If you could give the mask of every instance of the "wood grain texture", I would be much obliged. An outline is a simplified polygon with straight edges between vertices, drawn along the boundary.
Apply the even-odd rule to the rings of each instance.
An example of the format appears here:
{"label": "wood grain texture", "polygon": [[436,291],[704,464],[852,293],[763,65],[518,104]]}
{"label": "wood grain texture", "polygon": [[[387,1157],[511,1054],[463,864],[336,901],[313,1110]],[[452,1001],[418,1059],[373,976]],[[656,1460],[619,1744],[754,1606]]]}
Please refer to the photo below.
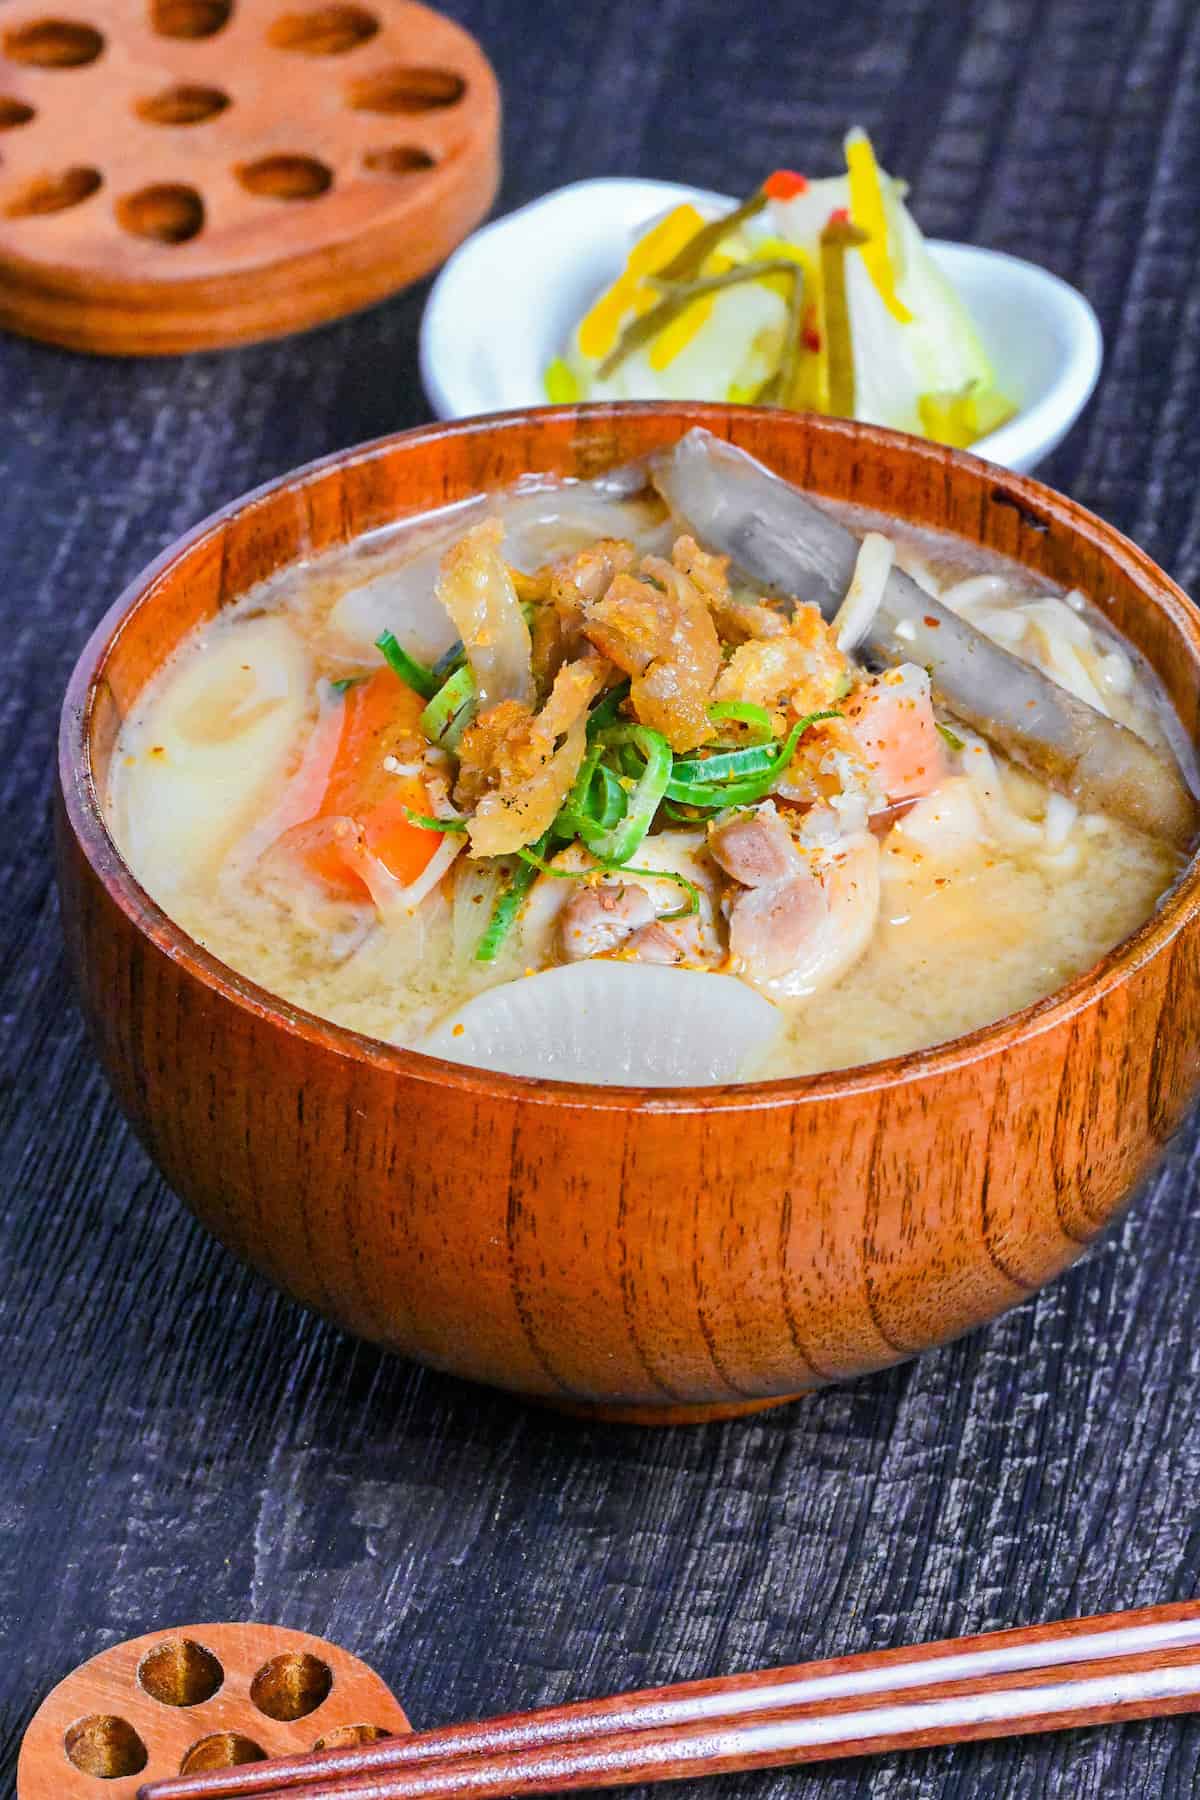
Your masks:
{"label": "wood grain texture", "polygon": [[79,17],[51,15],[34,0],[13,0],[0,22],[0,325],[73,349],[130,355],[176,353],[283,335],[363,307],[421,277],[443,260],[489,209],[498,182],[499,96],[493,72],[478,45],[457,24],[411,0],[131,0],[88,0]]}
{"label": "wood grain texture", "polygon": [[1144,555],[1069,500],[971,458],[868,427],[749,409],[604,406],[553,410],[407,434],[318,464],[225,511],[159,560],[102,621],[71,679],[60,742],[60,889],[68,946],[97,1045],[121,1103],[167,1179],[226,1244],[294,1296],[359,1335],[444,1370],[547,1401],[645,1421],[717,1416],[886,1366],[983,1323],[1065,1268],[1122,1204],[1174,1130],[1200,1082],[1200,872],[1192,868],[1139,932],[1058,995],[951,1045],[832,1075],[714,1090],[603,1089],[488,1075],[369,1041],[284,1005],[213,959],[157,910],[119,859],[99,812],[119,721],[187,631],[279,570],[404,516],[530,475],[581,476],[638,459],[700,422],[753,452],[804,489],[957,534],[1090,595],[1162,672],[1193,737],[1200,693],[1200,622],[1186,599]]}
{"label": "wood grain texture", "polygon": [[1192,1602],[889,1650],[630,1693],[374,1742],[155,1781],[142,1790],[138,1800],[276,1800],[284,1793],[316,1800],[470,1800],[471,1795],[555,1792],[681,1780],[1000,1737],[1166,1716],[1200,1709],[1200,1603]]}
{"label": "wood grain texture", "polygon": [[[1070,1272],[988,1328],[901,1367],[741,1423],[657,1434],[570,1422],[388,1358],[291,1305],[223,1251],[171,1195],[122,1121],[82,1030],[63,964],[50,870],[54,728],[70,665],[111,598],[171,539],[223,502],[301,461],[426,417],[414,370],[420,289],[308,338],[215,357],[137,365],[64,357],[19,340],[0,341],[0,530],[5,679],[0,685],[0,1264],[0,1639],[0,1786],[13,1787],[18,1741],[41,1696],[92,1651],[170,1620],[262,1617],[327,1635],[366,1656],[421,1726],[600,1692],[1200,1594],[1195,1419],[1200,1408],[1200,1164],[1193,1118],[1124,1220]],[[1194,402],[1200,342],[1192,295],[1200,228],[1192,193],[1200,145],[1200,21],[1185,0],[1137,8],[1075,0],[889,0],[731,12],[716,0],[663,5],[648,33],[644,5],[545,8],[522,0],[448,0],[490,53],[507,93],[539,96],[508,111],[504,207],[583,175],[644,172],[747,190],[778,162],[828,169],[849,117],[865,121],[889,164],[908,174],[925,228],[1033,257],[1084,287],[1103,318],[1108,358],[1097,397],[1046,477],[1135,537],[1185,588],[1200,589],[1200,437]],[[1178,1720],[689,1786],[691,1800],[1187,1800],[1200,1786],[1200,1720]]]}
{"label": "wood grain texture", "polygon": [[70,1673],[42,1702],[24,1737],[17,1772],[17,1800],[84,1800],[99,1793],[128,1800],[144,1782],[310,1751],[368,1732],[387,1739],[411,1730],[402,1708],[381,1679],[358,1658],[318,1636],[277,1626],[246,1623],[208,1623],[158,1630],[107,1648]]}

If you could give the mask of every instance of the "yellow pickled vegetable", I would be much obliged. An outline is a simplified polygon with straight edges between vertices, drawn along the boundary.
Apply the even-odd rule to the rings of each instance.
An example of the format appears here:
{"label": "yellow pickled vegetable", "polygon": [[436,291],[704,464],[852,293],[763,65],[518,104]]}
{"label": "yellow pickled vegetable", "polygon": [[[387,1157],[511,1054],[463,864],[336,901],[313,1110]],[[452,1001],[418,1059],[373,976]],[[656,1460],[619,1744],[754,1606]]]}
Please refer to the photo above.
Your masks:
{"label": "yellow pickled vegetable", "polygon": [[895,266],[889,248],[889,234],[880,174],[870,141],[862,129],[856,128],[846,136],[845,149],[850,186],[852,221],[866,235],[868,242],[861,247],[863,261],[881,298],[893,317],[900,323],[908,323],[913,316],[897,294]]}

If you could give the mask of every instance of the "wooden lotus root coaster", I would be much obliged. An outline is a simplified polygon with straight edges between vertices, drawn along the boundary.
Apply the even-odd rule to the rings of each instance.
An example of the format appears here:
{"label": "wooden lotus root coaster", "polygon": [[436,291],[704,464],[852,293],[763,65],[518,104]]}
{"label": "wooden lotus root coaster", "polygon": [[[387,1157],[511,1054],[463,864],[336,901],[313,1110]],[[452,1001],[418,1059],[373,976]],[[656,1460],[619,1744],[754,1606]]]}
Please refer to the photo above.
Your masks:
{"label": "wooden lotus root coaster", "polygon": [[0,9],[0,325],[70,348],[120,354],[160,354],[215,347],[290,333],[362,307],[416,280],[443,260],[488,210],[499,178],[499,95],[494,73],[476,42],[454,22],[410,0],[60,0],[5,0]]}
{"label": "wooden lotus root coaster", "polygon": [[383,1681],[358,1658],[311,1634],[268,1625],[226,1623],[190,1626],[156,1632],[113,1646],[79,1667],[52,1691],[38,1710],[23,1740],[17,1775],[19,1800],[131,1800],[141,1783],[321,1748],[338,1748],[412,1730],[403,1711]]}

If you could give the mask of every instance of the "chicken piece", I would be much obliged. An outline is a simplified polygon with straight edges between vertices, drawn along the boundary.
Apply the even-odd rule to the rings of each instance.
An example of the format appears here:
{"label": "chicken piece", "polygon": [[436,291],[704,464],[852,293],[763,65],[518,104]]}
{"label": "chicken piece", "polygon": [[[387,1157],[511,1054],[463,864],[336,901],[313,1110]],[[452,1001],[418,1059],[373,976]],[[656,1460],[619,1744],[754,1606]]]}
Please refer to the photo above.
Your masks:
{"label": "chicken piece", "polygon": [[792,877],[799,867],[799,855],[795,841],[773,802],[767,801],[754,810],[740,811],[710,826],[708,834],[709,851],[722,869],[744,887],[758,888],[777,884]]}
{"label": "chicken piece", "polygon": [[592,643],[631,678],[631,706],[638,720],[662,733],[676,753],[695,749],[715,734],[707,708],[722,661],[720,641],[708,607],[689,579],[661,557],[645,557],[640,564],[641,578],[619,572],[598,600],[584,600],[584,632]]}
{"label": "chicken piece", "polygon": [[662,966],[677,966],[685,961],[685,953],[680,943],[668,927],[660,922],[652,922],[635,931],[627,940],[618,953],[621,959]]}
{"label": "chicken piece", "polygon": [[738,883],[726,894],[730,957],[734,970],[771,1000],[804,998],[832,984],[864,954],[874,930],[880,899],[879,850],[875,838],[865,830],[834,837],[831,842],[808,846],[797,843],[772,802],[709,827],[709,848],[715,860]]}
{"label": "chicken piece", "polygon": [[749,641],[737,648],[717,681],[714,693],[715,700],[749,702],[771,711],[780,727],[790,720],[833,707],[850,684],[850,666],[816,608],[798,604],[783,635]]}
{"label": "chicken piece", "polygon": [[505,855],[535,842],[548,828],[569,792],[585,753],[587,708],[605,681],[606,668],[601,659],[587,658],[562,667],[544,706],[537,715],[512,700],[481,714],[464,733],[460,746],[460,774],[454,797],[461,807],[475,806],[468,828],[472,856]]}
{"label": "chicken piece", "polygon": [[851,732],[889,802],[918,798],[933,792],[949,773],[933,713],[930,678],[924,670],[912,664],[904,664],[865,681],[850,698],[845,709]]}
{"label": "chicken piece", "polygon": [[[523,958],[532,965],[554,959],[577,960],[586,955],[635,954],[639,960],[666,961],[670,945],[670,960],[694,968],[719,968],[726,960],[723,925],[719,912],[721,881],[700,830],[666,830],[647,838],[637,852],[637,873],[604,870],[578,841],[566,846],[551,859],[555,875],[542,875],[534,886],[520,921]],[[611,922],[616,948],[581,949],[594,921],[598,927],[601,918]],[[678,911],[685,902],[685,890],[670,876],[683,876],[698,893],[698,912],[669,920],[663,915]],[[614,915],[610,902],[595,897],[613,893],[620,887],[630,891]],[[584,889],[561,876],[592,871],[593,878]],[[578,925],[581,938],[570,935]]]}
{"label": "chicken piece", "polygon": [[688,534],[676,539],[672,554],[673,565],[690,579],[710,607],[722,639],[739,645],[747,640],[782,636],[789,630],[786,616],[766,602],[738,599],[730,591],[727,574],[730,558],[706,552]]}
{"label": "chicken piece", "polygon": [[599,882],[594,885],[582,885],[571,897],[563,909],[559,923],[560,946],[564,961],[575,961],[606,954],[619,948],[632,934],[654,922],[656,916],[654,904],[645,888],[636,884]]}

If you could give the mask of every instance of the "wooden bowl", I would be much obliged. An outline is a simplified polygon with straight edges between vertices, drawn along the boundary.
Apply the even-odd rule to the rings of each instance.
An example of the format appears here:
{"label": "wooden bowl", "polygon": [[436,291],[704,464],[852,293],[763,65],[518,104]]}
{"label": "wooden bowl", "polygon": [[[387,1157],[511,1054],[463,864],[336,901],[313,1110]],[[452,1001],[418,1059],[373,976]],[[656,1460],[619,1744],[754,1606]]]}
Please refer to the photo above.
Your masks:
{"label": "wooden bowl", "polygon": [[468,1069],[369,1040],[283,1003],[204,952],[149,899],[114,848],[97,803],[121,717],[187,631],[278,569],[398,518],[534,472],[587,476],[671,442],[697,422],[730,438],[812,492],[892,512],[1013,557],[1059,584],[1081,586],[1155,665],[1193,738],[1200,718],[1200,616],[1168,577],[1115,530],[1051,490],[962,454],[865,425],[765,410],[653,404],[544,409],[408,432],[312,465],[242,500],[186,536],[133,585],[96,630],[71,679],[60,729],[60,883],[67,942],[96,1044],[122,1106],[168,1181],[223,1242],[293,1296],[357,1334],[433,1366],[562,1407],[661,1423],[733,1414],[898,1362],[993,1318],[1068,1266],[1126,1201],[1176,1128],[1200,1082],[1199,877],[1194,863],[1153,917],[1094,968],[1039,1004],[941,1047],[845,1071],[755,1085],[673,1091],[552,1084]]}

